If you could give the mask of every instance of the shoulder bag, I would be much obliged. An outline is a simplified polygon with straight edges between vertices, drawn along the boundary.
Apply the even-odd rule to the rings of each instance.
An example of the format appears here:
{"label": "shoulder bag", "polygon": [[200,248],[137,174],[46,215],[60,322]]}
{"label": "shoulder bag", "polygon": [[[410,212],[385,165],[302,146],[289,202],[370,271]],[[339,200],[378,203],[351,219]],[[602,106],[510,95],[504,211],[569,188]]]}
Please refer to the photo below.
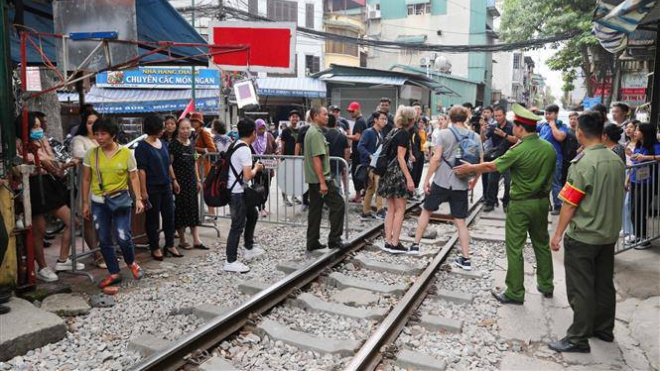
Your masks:
{"label": "shoulder bag", "polygon": [[96,172],[100,190],[103,194],[103,198],[104,202],[110,210],[111,212],[122,211],[131,208],[132,204],[132,199],[127,189],[121,190],[111,193],[105,193],[101,173],[99,167],[99,147],[96,147],[95,152],[95,156]]}

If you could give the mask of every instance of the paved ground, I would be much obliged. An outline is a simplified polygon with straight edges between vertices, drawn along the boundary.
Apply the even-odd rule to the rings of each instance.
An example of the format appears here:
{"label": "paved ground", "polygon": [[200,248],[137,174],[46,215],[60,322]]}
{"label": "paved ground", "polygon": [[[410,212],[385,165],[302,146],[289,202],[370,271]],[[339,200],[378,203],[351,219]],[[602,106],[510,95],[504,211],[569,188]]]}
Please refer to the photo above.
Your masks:
{"label": "paved ground", "polygon": [[[520,345],[512,348],[521,350],[504,359],[499,368],[504,370],[660,370],[660,267],[658,263],[660,256],[660,242],[656,242],[653,248],[643,251],[631,250],[617,255],[615,261],[615,281],[617,288],[617,318],[614,343],[607,343],[597,340],[591,340],[592,353],[588,355],[559,355],[547,349],[546,342],[563,336],[572,319],[572,312],[566,298],[565,284],[562,252],[553,254],[555,265],[555,295],[553,299],[544,299],[536,290],[534,263],[525,264],[527,296],[525,306],[501,306],[498,310],[497,326],[500,335]],[[60,274],[60,283],[69,285],[74,292],[98,293],[99,289],[84,276]],[[209,246],[216,244],[216,248],[224,248],[228,226],[227,220],[219,219],[217,224],[221,231],[221,237],[217,238],[213,229],[201,228],[202,239]],[[490,213],[489,220],[481,219],[482,236],[489,235],[496,240],[502,239],[503,235],[493,231],[503,224],[503,214]],[[92,266],[91,257],[83,260],[89,268],[84,271],[91,273],[98,283],[108,272]],[[138,248],[137,261],[147,268],[155,263],[146,249]],[[46,249],[47,260],[53,267],[59,251],[59,237],[51,247]],[[507,261],[501,261],[496,276],[497,285],[503,285]],[[181,263],[192,257],[204,255],[204,250],[183,251],[186,256]],[[555,228],[549,225],[551,232]]]}
{"label": "paved ground", "polygon": [[[572,311],[566,298],[565,275],[563,261],[563,250],[553,254],[554,262],[555,284],[554,299],[545,299],[536,290],[535,267],[533,263],[525,263],[526,302],[524,306],[501,306],[498,310],[497,323],[501,337],[519,342],[521,351],[504,359],[500,366],[502,370],[660,370],[660,267],[658,263],[660,256],[660,244],[656,243],[653,248],[644,251],[632,250],[620,253],[615,258],[615,284],[617,288],[617,311],[614,343],[607,343],[594,338],[590,342],[592,352],[588,354],[559,354],[547,349],[547,342],[563,337],[572,320]],[[497,265],[502,268],[495,272],[496,285],[503,286],[506,273],[506,260]],[[524,254],[533,254],[531,249],[526,249]],[[554,219],[549,231],[554,231]]]}

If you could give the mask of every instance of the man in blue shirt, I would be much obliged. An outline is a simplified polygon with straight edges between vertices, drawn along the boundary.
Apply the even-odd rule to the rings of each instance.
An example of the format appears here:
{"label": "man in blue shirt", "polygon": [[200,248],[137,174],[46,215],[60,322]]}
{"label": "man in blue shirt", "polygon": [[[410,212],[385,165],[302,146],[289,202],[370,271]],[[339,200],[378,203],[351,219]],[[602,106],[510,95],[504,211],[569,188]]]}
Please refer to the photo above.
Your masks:
{"label": "man in blue shirt", "polygon": [[568,126],[561,121],[557,119],[559,110],[558,105],[552,104],[545,108],[545,117],[546,121],[536,127],[540,138],[549,142],[554,148],[557,154],[556,165],[553,177],[552,188],[552,198],[554,207],[551,213],[553,215],[558,215],[561,207],[561,201],[558,197],[560,191],[563,185],[561,182],[562,176],[562,164],[563,162],[561,146],[566,137],[569,130]]}

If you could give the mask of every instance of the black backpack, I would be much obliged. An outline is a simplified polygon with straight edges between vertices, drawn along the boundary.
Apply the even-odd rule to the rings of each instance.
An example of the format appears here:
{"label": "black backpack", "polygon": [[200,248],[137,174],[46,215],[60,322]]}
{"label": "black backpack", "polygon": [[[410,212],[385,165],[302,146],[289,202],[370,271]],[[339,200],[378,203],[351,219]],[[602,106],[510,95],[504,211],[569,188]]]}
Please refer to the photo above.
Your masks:
{"label": "black backpack", "polygon": [[389,133],[383,143],[379,154],[378,155],[375,166],[373,170],[375,174],[379,176],[383,176],[387,170],[390,163],[396,156],[396,152],[397,147],[394,142],[394,138],[399,131],[399,129],[395,129]]}
{"label": "black backpack", "polygon": [[203,190],[204,200],[207,205],[211,207],[217,207],[226,206],[229,202],[231,198],[231,190],[235,184],[240,180],[237,178],[232,186],[228,186],[228,178],[231,165],[231,157],[236,150],[244,146],[248,146],[244,143],[240,143],[236,145],[232,144],[227,150],[226,152],[221,152],[220,157],[212,166],[203,184]]}

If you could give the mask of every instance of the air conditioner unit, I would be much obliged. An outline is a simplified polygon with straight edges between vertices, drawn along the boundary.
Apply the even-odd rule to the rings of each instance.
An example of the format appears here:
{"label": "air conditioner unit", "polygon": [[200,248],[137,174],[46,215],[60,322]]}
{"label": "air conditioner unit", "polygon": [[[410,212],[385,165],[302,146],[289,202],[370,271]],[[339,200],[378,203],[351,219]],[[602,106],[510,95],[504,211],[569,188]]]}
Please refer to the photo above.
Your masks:
{"label": "air conditioner unit", "polygon": [[430,58],[426,57],[422,57],[419,62],[421,67],[427,67],[429,66],[431,62]]}
{"label": "air conditioner unit", "polygon": [[368,18],[369,20],[376,19],[381,19],[381,11],[379,10],[369,10],[368,14]]}

